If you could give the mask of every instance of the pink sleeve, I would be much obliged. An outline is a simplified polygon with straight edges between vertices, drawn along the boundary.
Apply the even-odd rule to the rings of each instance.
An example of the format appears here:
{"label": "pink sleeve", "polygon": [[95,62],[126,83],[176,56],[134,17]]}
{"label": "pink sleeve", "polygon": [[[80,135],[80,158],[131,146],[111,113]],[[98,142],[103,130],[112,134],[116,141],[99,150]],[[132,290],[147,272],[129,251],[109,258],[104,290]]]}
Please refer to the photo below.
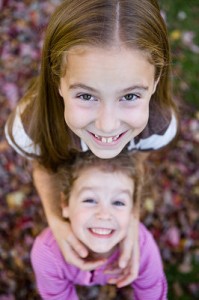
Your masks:
{"label": "pink sleeve", "polygon": [[68,299],[73,300],[79,300],[73,283],[67,279],[66,274],[61,266],[64,261],[60,261],[56,254],[52,250],[43,240],[43,233],[37,237],[34,243],[31,253],[31,261],[33,269],[35,274],[37,287],[40,295],[42,299],[51,300],[64,300]]}
{"label": "pink sleeve", "polygon": [[141,224],[140,229],[140,266],[139,275],[137,279],[132,283],[132,285],[134,292],[134,296],[135,300],[141,300],[145,299],[150,300],[167,300],[167,282],[163,268],[162,262],[159,250],[150,232]]}

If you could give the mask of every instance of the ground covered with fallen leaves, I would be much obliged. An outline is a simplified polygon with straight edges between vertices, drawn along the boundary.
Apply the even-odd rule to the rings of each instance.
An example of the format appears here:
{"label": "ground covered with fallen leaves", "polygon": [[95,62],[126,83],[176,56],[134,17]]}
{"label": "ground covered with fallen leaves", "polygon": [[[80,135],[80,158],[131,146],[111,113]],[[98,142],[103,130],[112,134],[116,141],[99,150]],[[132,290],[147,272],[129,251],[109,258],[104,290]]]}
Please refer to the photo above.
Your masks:
{"label": "ground covered with fallen leaves", "polygon": [[[43,1],[18,1],[0,0],[0,53],[1,57],[0,66],[0,300],[31,299],[41,299],[37,293],[29,255],[34,238],[47,225],[41,203],[32,183],[31,166],[11,148],[6,144],[3,128],[9,114],[25,91],[30,78],[38,74],[43,35],[49,17],[60,0]],[[143,198],[142,213],[142,220],[153,234],[160,248],[169,285],[169,300],[190,300],[199,299],[199,174],[199,117],[198,90],[195,83],[197,70],[189,63],[185,77],[183,75],[189,60],[198,56],[199,50],[194,30],[173,27],[168,23],[174,58],[174,96],[180,104],[180,128],[178,138],[166,149],[152,153],[147,165],[149,180],[147,192]],[[85,300],[120,300],[130,299],[131,292],[128,288],[118,291],[114,287],[106,286],[107,287],[78,288],[80,299]],[[175,16],[180,24],[189,17],[188,12],[178,9]],[[165,3],[162,12],[167,22],[173,21],[168,18],[169,9]],[[192,96],[193,102],[184,101],[188,94]]]}

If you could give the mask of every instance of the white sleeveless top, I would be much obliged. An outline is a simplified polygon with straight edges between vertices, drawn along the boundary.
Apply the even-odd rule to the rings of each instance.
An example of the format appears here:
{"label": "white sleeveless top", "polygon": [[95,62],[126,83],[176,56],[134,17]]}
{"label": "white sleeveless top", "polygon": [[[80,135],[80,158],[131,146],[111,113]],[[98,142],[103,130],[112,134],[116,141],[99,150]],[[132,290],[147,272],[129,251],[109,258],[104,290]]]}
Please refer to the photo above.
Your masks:
{"label": "white sleeveless top", "polygon": [[[140,134],[139,137],[136,137],[130,141],[126,148],[130,151],[136,150],[145,151],[156,150],[161,148],[169,144],[175,136],[177,132],[177,121],[174,113],[172,113],[170,122],[165,128],[155,132],[148,133],[148,136]],[[14,141],[10,137],[7,124],[6,123],[5,130],[5,135],[9,144],[20,154],[28,158],[25,153],[20,150],[22,149],[28,154],[33,154],[38,155],[40,154],[40,150],[39,146],[34,143],[27,134],[25,130],[21,119],[21,115],[26,107],[26,103],[18,105],[16,111],[15,118],[13,123],[12,134]],[[81,144],[82,151],[86,151],[89,149],[82,139]]]}

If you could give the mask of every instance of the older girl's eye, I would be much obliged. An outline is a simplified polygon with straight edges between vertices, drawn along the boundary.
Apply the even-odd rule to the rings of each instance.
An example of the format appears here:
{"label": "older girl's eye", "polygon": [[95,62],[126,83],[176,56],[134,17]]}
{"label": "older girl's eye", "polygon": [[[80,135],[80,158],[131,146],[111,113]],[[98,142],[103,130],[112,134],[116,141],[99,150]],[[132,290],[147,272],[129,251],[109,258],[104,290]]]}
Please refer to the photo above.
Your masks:
{"label": "older girl's eye", "polygon": [[85,94],[87,93],[79,95],[78,94],[78,98],[83,99],[81,100],[87,101],[94,100],[94,97],[89,94]]}
{"label": "older girl's eye", "polygon": [[122,97],[122,100],[125,101],[134,101],[138,99],[140,97],[138,95],[131,93],[129,94],[128,94]]}

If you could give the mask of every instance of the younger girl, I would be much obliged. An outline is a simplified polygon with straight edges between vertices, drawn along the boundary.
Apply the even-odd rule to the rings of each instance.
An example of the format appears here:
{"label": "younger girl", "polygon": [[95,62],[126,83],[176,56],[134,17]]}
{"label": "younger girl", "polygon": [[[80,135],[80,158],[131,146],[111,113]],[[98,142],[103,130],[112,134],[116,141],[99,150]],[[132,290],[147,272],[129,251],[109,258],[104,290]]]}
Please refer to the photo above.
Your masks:
{"label": "younger girl", "polygon": [[[92,269],[100,263],[86,263],[80,257],[85,257],[88,253],[86,249],[74,235],[69,224],[61,220],[61,213],[56,204],[59,198],[53,174],[65,159],[69,150],[74,148],[80,151],[89,149],[98,157],[107,159],[115,157],[125,148],[131,152],[136,150],[147,151],[158,149],[168,144],[176,136],[177,126],[175,113],[176,109],[171,97],[170,84],[170,55],[168,42],[167,31],[156,0],[64,0],[50,19],[45,38],[42,56],[40,76],[34,83],[8,120],[6,128],[6,135],[9,142],[19,153],[33,160],[33,173],[35,184],[42,201],[49,224],[62,251],[66,260],[83,269]],[[123,243],[123,250],[119,259],[119,266],[123,268],[128,265],[132,266],[131,272],[117,280],[119,285],[124,285],[132,281],[136,274],[137,264],[137,257],[134,252],[134,264],[130,262],[135,241],[129,233]]]}
{"label": "younger girl", "polygon": [[[65,262],[57,244],[49,228],[45,229],[36,239],[31,254],[32,263],[35,272],[38,289],[42,298],[47,300],[62,299],[78,300],[75,285],[84,285],[88,286],[99,285],[105,285],[110,279],[110,275],[104,272],[107,264],[113,265],[119,254],[118,244],[125,236],[135,211],[139,211],[140,199],[143,178],[142,167],[138,163],[136,157],[134,159],[128,154],[121,153],[116,158],[112,158],[108,161],[95,156],[90,152],[85,153],[73,154],[67,165],[67,162],[60,168],[57,179],[60,183],[60,190],[62,193],[62,213],[64,217],[69,219],[71,224],[72,229],[76,236],[87,248],[89,252],[89,259],[106,258],[106,262],[101,267],[91,271],[83,271],[72,265]],[[139,238],[140,264],[138,278],[131,285],[134,291],[134,300],[165,300],[167,292],[167,285],[158,248],[152,236],[143,224],[139,224]]]}

